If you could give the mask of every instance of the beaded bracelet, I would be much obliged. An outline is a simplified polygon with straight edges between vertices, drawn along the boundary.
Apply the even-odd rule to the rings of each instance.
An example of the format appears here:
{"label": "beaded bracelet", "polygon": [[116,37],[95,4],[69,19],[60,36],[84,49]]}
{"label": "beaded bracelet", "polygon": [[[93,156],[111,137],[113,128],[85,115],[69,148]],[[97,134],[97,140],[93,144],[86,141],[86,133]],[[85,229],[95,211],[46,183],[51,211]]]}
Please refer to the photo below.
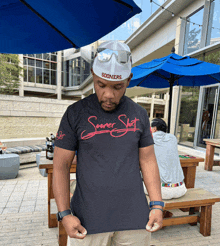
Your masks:
{"label": "beaded bracelet", "polygon": [[163,213],[163,209],[159,208],[154,208],[154,207],[150,209],[150,211],[154,209],[157,209],[162,211]]}

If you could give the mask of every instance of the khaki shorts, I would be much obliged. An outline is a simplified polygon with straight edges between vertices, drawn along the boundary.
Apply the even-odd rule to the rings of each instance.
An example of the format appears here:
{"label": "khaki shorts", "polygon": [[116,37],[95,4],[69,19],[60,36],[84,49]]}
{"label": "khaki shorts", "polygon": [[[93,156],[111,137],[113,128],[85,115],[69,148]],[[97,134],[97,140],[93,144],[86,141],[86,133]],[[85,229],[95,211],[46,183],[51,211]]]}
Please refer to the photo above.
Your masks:
{"label": "khaki shorts", "polygon": [[142,230],[130,230],[111,232],[94,234],[88,235],[83,239],[79,239],[71,238],[68,236],[67,246],[150,246],[151,233],[144,229]]}

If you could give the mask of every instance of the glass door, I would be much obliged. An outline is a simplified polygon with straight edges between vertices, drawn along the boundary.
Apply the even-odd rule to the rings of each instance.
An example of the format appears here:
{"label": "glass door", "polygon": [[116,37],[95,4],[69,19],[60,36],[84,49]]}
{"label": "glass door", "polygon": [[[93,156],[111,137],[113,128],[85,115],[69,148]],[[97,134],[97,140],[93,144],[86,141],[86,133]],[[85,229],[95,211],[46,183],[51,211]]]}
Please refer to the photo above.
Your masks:
{"label": "glass door", "polygon": [[[220,110],[220,107],[218,107],[218,102],[219,87],[217,86],[212,86],[214,87],[209,87],[203,88],[202,99],[202,103],[199,117],[198,132],[198,139],[197,146],[204,148],[206,148],[205,142],[202,140],[205,138],[209,138],[211,139],[215,137],[216,121],[216,117],[217,107]],[[220,116],[219,114],[218,119],[219,125],[220,123]],[[220,115],[220,111],[219,112]]]}
{"label": "glass door", "polygon": [[214,138],[215,139],[220,139],[220,99],[218,95],[217,101],[216,120],[215,131],[213,132]]}

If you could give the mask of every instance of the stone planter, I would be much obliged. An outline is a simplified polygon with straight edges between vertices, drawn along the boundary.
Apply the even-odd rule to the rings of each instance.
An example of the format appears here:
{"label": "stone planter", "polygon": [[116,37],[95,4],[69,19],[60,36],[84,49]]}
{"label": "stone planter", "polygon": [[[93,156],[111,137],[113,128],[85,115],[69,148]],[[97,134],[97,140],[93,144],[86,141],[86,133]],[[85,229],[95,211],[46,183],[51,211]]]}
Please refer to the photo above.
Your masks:
{"label": "stone planter", "polygon": [[15,154],[0,154],[0,180],[7,179],[13,179],[17,177],[19,170],[20,164],[20,160],[19,155]]}

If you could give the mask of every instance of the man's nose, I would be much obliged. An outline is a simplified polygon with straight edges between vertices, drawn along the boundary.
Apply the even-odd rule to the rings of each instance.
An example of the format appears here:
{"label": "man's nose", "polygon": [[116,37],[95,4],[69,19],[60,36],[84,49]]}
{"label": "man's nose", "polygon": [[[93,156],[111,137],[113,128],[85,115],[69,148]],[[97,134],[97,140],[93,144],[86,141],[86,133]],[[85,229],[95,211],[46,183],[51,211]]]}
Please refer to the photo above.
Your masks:
{"label": "man's nose", "polygon": [[110,88],[105,88],[104,94],[104,98],[107,99],[113,99],[114,97],[114,93],[112,89]]}

